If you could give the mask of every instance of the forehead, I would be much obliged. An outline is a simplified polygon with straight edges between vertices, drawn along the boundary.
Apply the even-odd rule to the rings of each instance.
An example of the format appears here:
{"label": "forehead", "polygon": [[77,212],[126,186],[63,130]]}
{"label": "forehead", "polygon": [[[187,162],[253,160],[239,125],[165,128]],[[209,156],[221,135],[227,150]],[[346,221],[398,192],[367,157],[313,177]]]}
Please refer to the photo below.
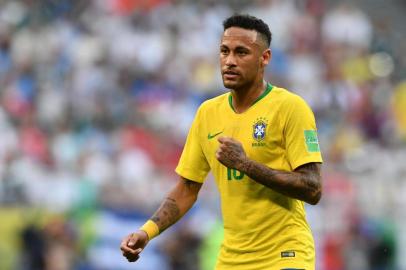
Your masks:
{"label": "forehead", "polygon": [[254,30],[250,30],[237,27],[230,27],[224,31],[221,42],[221,45],[232,46],[232,45],[237,46],[241,45],[244,46],[258,46],[259,44],[257,40],[257,37],[258,33]]}

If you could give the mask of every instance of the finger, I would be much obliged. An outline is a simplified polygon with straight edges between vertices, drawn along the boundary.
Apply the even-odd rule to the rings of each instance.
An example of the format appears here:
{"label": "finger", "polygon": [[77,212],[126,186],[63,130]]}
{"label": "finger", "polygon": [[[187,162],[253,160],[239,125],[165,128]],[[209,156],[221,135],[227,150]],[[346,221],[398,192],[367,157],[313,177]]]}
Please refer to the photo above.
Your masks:
{"label": "finger", "polygon": [[224,144],[229,145],[227,146],[231,146],[242,147],[242,143],[239,141],[232,138],[228,138],[225,142]]}
{"label": "finger", "polygon": [[133,233],[132,233],[128,235],[122,240],[121,245],[122,246],[127,246],[129,241],[131,241],[134,235]]}
{"label": "finger", "polygon": [[129,249],[128,247],[128,250],[122,250],[122,255],[127,258],[132,258],[139,255],[143,249],[139,248],[135,250]]}
{"label": "finger", "polygon": [[136,254],[134,250],[132,248],[125,246],[119,248],[122,250],[124,256],[125,253],[126,254]]}
{"label": "finger", "polygon": [[136,255],[136,256],[129,258],[126,259],[130,262],[134,262],[138,260],[139,259],[139,255]]}
{"label": "finger", "polygon": [[215,154],[217,159],[219,160],[221,156],[220,151],[217,151],[216,154]]}
{"label": "finger", "polygon": [[220,142],[222,144],[226,142],[228,140],[226,139],[230,139],[228,137],[224,136],[220,136],[219,138],[218,136],[218,140],[217,138],[218,142]]}
{"label": "finger", "polygon": [[131,238],[130,238],[127,244],[128,247],[134,247],[136,244],[137,243],[137,239]]}
{"label": "finger", "polygon": [[125,239],[121,242],[120,246],[120,248],[123,252],[124,251],[128,249],[127,244],[127,239]]}
{"label": "finger", "polygon": [[219,144],[219,149],[223,151],[227,150],[229,147],[229,146],[225,144],[221,144],[220,146]]}
{"label": "finger", "polygon": [[221,145],[223,146],[220,146],[218,150],[219,150],[219,154],[222,156],[225,156],[229,154],[231,149],[227,146],[225,145]]}
{"label": "finger", "polygon": [[220,163],[224,165],[223,157],[219,155],[216,155],[216,158]]}
{"label": "finger", "polygon": [[127,247],[128,240],[129,240],[127,236],[126,238],[124,238],[120,244],[120,249],[124,249],[122,248]]}
{"label": "finger", "polygon": [[124,255],[126,259],[130,261],[130,260],[132,261],[136,260],[139,256],[138,254],[134,255],[135,254],[126,254]]}
{"label": "finger", "polygon": [[127,239],[126,246],[133,247],[137,244],[138,240],[138,238],[137,234],[133,233],[129,235],[130,236],[126,239],[126,241]]}
{"label": "finger", "polygon": [[216,152],[216,157],[219,158],[223,156],[225,151],[225,147],[219,147]]}
{"label": "finger", "polygon": [[239,141],[231,137],[227,139],[229,140],[228,141],[232,143],[239,143]]}
{"label": "finger", "polygon": [[231,147],[238,147],[240,144],[240,142],[230,139],[228,140],[223,144],[228,146]]}
{"label": "finger", "polygon": [[139,248],[135,250],[131,250],[130,252],[123,252],[123,255],[126,257],[132,257],[137,256],[141,253],[143,249],[141,248]]}
{"label": "finger", "polygon": [[133,247],[128,246],[127,241],[123,241],[122,246],[121,244],[120,249],[124,252],[128,253],[135,254],[137,253],[135,249],[134,251],[134,246],[131,246]]}

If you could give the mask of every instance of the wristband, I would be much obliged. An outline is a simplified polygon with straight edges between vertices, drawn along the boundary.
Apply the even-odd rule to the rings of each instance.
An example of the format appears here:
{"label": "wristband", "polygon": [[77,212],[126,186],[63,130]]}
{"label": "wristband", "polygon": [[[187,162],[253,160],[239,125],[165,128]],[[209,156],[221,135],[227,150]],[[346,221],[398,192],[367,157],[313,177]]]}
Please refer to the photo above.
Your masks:
{"label": "wristband", "polygon": [[158,226],[154,221],[150,220],[149,220],[139,229],[147,233],[149,240],[151,240],[155,237],[160,233],[159,230]]}

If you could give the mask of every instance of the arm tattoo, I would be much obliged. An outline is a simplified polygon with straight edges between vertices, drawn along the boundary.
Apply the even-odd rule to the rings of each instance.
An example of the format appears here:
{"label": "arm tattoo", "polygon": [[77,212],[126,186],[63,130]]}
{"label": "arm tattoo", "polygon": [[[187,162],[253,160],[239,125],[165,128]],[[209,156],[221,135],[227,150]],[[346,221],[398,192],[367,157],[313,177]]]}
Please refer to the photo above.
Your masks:
{"label": "arm tattoo", "polygon": [[246,173],[251,178],[257,182],[262,184],[278,192],[287,196],[302,200],[311,204],[317,204],[321,197],[321,188],[320,163],[311,163],[305,164],[299,167],[293,172],[276,170],[270,168],[260,163],[251,160],[243,165],[241,171]]}
{"label": "arm tattoo", "polygon": [[158,225],[159,230],[161,233],[170,226],[174,223],[181,217],[180,215],[180,211],[175,199],[174,199],[167,197],[160,207],[154,214],[151,219],[153,221]]}
{"label": "arm tattoo", "polygon": [[197,194],[200,189],[202,184],[201,183],[197,183],[197,182],[185,179],[184,182],[185,187],[190,191]]}
{"label": "arm tattoo", "polygon": [[197,195],[202,185],[202,184],[182,178],[177,185],[171,192],[151,218],[158,226],[159,230],[161,233],[170,226],[180,219],[192,206],[197,199]]}
{"label": "arm tattoo", "polygon": [[315,191],[319,191],[321,190],[321,186],[320,177],[321,179],[320,172],[320,164],[316,163],[309,163],[301,166],[294,171],[299,172],[301,172],[305,177],[301,178],[302,181],[304,185],[308,187],[308,189]]}

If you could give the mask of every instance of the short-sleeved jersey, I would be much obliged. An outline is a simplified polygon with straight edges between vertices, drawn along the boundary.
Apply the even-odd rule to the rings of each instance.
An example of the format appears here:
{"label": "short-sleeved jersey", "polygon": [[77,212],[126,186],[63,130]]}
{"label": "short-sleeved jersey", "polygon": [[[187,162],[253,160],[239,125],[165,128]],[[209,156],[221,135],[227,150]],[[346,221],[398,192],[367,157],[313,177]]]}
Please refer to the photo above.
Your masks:
{"label": "short-sleeved jersey", "polygon": [[251,270],[284,269],[314,269],[314,260],[315,254],[312,234],[305,217],[304,202],[288,197],[258,183],[237,170],[225,167],[216,158],[215,153],[219,146],[218,137],[229,136],[241,142],[248,157],[275,170],[291,171],[304,164],[312,162],[322,162],[313,112],[302,98],[284,89],[268,84],[267,89],[246,112],[238,114],[232,108],[232,95],[227,93],[204,102],[198,110],[189,132],[183,152],[176,170],[179,175],[190,180],[203,183],[209,171],[213,173],[221,198],[221,206],[224,224],[224,239],[219,256],[216,269]]}

